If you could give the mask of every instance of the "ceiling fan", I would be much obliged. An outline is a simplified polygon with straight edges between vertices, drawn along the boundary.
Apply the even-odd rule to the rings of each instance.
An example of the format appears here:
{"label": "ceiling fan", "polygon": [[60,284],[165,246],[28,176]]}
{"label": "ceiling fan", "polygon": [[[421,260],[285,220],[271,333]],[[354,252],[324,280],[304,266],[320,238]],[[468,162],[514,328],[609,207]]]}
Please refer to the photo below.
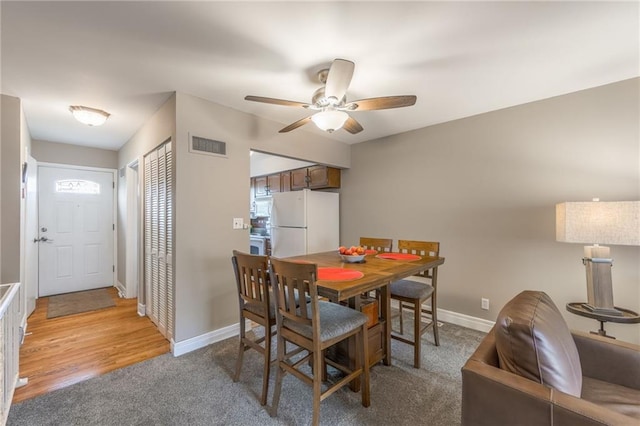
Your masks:
{"label": "ceiling fan", "polygon": [[318,72],[318,77],[323,86],[316,90],[312,97],[311,103],[306,103],[251,95],[244,97],[245,100],[285,106],[301,107],[317,112],[310,116],[301,119],[283,128],[278,132],[285,133],[298,128],[312,121],[321,129],[330,133],[343,127],[347,131],[353,134],[359,133],[364,128],[346,112],[353,111],[363,111],[387,109],[411,106],[415,104],[417,98],[413,95],[379,97],[347,102],[346,97],[346,92],[353,76],[355,64],[350,61],[342,59],[335,59],[329,69],[324,69]]}

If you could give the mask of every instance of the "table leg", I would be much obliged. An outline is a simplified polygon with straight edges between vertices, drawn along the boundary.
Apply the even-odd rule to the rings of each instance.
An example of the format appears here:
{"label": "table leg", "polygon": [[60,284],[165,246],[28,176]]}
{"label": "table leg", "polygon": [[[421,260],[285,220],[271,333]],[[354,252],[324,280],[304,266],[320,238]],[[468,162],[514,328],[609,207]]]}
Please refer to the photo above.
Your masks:
{"label": "table leg", "polygon": [[391,308],[390,287],[390,283],[388,283],[380,288],[381,298],[380,302],[382,306],[382,317],[385,321],[384,325],[385,329],[384,334],[384,356],[383,361],[384,365],[391,366]]}

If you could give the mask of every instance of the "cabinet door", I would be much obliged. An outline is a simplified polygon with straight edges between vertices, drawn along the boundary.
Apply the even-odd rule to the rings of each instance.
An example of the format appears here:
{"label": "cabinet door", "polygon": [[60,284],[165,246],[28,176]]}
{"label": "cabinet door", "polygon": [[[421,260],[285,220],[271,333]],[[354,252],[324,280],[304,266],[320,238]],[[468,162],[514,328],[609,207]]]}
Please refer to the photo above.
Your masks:
{"label": "cabinet door", "polygon": [[340,188],[340,170],[335,168],[324,166],[314,166],[308,168],[308,186],[310,189],[333,188]]}
{"label": "cabinet door", "polygon": [[267,176],[267,190],[269,194],[275,193],[277,192],[281,192],[281,178],[280,173],[276,174]]}
{"label": "cabinet door", "polygon": [[268,195],[268,185],[267,178],[266,176],[262,176],[260,177],[256,177],[255,180],[255,187],[254,185],[255,192],[255,196],[258,197],[263,197],[267,195]]}
{"label": "cabinet door", "polygon": [[301,169],[296,169],[291,171],[291,191],[307,188],[307,168],[303,168]]}
{"label": "cabinet door", "polygon": [[287,192],[291,191],[291,172],[289,171],[285,171],[287,172],[282,172],[280,176],[281,190],[283,192]]}
{"label": "cabinet door", "polygon": [[254,201],[253,200],[255,197],[255,178],[250,178],[250,201]]}

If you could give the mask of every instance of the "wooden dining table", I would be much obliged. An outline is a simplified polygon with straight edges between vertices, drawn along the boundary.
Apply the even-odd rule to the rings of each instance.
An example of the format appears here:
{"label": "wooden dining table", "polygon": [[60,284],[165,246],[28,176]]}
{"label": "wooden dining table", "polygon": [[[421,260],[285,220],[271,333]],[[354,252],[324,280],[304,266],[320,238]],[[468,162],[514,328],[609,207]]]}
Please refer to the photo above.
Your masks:
{"label": "wooden dining table", "polygon": [[[439,257],[419,256],[419,259],[400,259],[396,260],[380,258],[377,254],[368,254],[361,263],[352,263],[344,262],[337,251],[330,251],[286,258],[285,260],[303,261],[317,264],[318,268],[338,268],[362,272],[361,278],[339,281],[317,279],[318,294],[334,302],[341,302],[346,301],[353,309],[359,309],[360,295],[376,290],[380,292],[380,308],[379,317],[382,330],[380,334],[382,338],[380,351],[371,351],[370,366],[382,360],[385,365],[391,365],[391,301],[389,285],[393,282],[428,270],[433,268],[433,280],[437,281],[437,268],[444,263],[445,258]],[[376,338],[375,328],[371,326],[369,337],[370,341]]]}

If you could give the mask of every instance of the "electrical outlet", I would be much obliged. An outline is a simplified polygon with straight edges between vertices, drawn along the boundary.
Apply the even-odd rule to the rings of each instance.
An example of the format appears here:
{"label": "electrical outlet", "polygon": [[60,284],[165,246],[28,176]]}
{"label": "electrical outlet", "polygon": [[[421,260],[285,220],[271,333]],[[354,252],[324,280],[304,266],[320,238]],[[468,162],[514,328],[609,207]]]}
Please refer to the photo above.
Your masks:
{"label": "electrical outlet", "polygon": [[243,229],[243,218],[233,218],[233,229]]}
{"label": "electrical outlet", "polygon": [[489,310],[489,299],[485,298],[482,298],[481,301],[481,309],[485,310]]}

